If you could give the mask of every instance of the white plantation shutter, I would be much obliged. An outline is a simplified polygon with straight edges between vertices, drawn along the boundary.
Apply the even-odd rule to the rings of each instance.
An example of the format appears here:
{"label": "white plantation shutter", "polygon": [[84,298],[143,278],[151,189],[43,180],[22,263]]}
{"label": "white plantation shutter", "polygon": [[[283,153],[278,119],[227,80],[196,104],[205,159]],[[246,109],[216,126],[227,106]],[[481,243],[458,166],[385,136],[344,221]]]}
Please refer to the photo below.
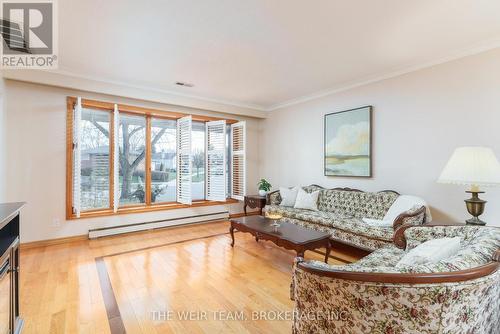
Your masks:
{"label": "white plantation shutter", "polygon": [[73,125],[73,202],[72,204],[74,213],[79,219],[81,210],[81,149],[80,145],[81,141],[81,128],[82,110],[81,99],[82,98],[78,97],[74,108]]}
{"label": "white plantation shutter", "polygon": [[119,143],[118,139],[119,129],[119,113],[117,104],[114,105],[113,122],[114,126],[113,127],[114,133],[113,144],[114,148],[113,167],[114,173],[113,194],[113,211],[116,212],[118,211],[120,195],[119,178]]}
{"label": "white plantation shutter", "polygon": [[243,200],[246,193],[246,122],[239,122],[231,125],[231,155],[232,159],[231,168],[231,182],[232,186],[231,197],[238,200]]}
{"label": "white plantation shutter", "polygon": [[191,145],[192,119],[190,115],[177,120],[177,202],[184,204],[192,204],[191,195],[191,162],[192,158]]}
{"label": "white plantation shutter", "polygon": [[206,122],[206,167],[207,175],[206,179],[207,193],[207,200],[214,201],[226,201],[226,173],[225,169],[226,163],[226,123],[224,119],[220,121]]}

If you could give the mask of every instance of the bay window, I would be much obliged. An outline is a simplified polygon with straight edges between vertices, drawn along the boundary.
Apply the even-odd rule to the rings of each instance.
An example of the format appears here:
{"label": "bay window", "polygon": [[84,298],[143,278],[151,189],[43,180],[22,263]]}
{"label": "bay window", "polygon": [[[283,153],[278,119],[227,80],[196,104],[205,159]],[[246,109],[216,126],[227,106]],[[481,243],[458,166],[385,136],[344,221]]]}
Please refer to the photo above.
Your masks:
{"label": "bay window", "polygon": [[67,184],[66,210],[68,219],[179,208],[183,207],[215,204],[242,199],[245,189],[245,123],[210,117],[169,112],[76,98],[68,97]]}

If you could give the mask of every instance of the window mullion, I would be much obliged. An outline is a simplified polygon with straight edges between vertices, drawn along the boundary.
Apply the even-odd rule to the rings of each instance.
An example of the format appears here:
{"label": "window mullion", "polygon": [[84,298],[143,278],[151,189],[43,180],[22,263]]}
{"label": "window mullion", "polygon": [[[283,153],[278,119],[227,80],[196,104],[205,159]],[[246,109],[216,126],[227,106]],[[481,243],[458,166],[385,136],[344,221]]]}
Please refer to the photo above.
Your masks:
{"label": "window mullion", "polygon": [[115,104],[113,113],[112,122],[112,126],[110,130],[112,134],[110,140],[110,144],[112,148],[111,153],[111,157],[112,165],[111,170],[112,172],[111,177],[113,181],[111,189],[113,202],[112,200],[111,204],[114,212],[117,212],[119,205],[120,194],[119,189],[119,144],[118,140],[119,132],[119,113],[118,106],[119,105]]}
{"label": "window mullion", "polygon": [[114,168],[114,152],[115,148],[114,143],[114,112],[111,117],[110,120],[109,135],[108,140],[109,144],[109,195],[108,193],[109,201],[109,206],[114,209],[114,179],[115,175]]}
{"label": "window mullion", "polygon": [[74,161],[73,170],[73,209],[76,216],[78,219],[80,217],[81,207],[81,128],[80,130],[81,125],[82,111],[81,99],[82,98],[78,97],[76,102],[74,114],[73,133],[73,163]]}
{"label": "window mullion", "polygon": [[151,191],[152,187],[151,182],[152,182],[151,173],[151,155],[152,151],[151,132],[151,116],[146,116],[146,128],[145,147],[146,147],[145,151],[146,155],[145,159],[145,201],[147,206],[151,205]]}

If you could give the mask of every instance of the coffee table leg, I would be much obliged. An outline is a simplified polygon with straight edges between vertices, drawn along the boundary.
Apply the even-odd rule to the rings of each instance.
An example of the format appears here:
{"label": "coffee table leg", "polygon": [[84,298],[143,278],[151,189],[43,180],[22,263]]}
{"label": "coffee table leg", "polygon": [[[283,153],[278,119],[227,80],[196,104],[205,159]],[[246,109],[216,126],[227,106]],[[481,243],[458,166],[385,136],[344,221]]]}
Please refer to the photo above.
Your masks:
{"label": "coffee table leg", "polygon": [[297,253],[297,257],[299,257],[304,258],[304,254],[305,252],[302,248],[301,250],[297,250],[296,253]]}
{"label": "coffee table leg", "polygon": [[328,263],[328,259],[331,251],[331,244],[329,240],[327,243],[325,255],[325,263]]}
{"label": "coffee table leg", "polygon": [[229,231],[232,239],[231,246],[232,247],[234,247],[234,241],[235,243],[234,236],[234,228],[231,224]]}

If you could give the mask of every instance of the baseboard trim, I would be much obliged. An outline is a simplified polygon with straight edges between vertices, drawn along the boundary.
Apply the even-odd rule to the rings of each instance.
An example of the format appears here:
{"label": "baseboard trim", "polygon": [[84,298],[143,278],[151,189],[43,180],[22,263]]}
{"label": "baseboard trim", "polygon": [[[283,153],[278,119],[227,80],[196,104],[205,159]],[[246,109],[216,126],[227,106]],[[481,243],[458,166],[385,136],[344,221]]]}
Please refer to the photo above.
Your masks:
{"label": "baseboard trim", "polygon": [[131,233],[143,231],[148,231],[170,227],[208,222],[223,221],[229,219],[229,211],[224,211],[222,212],[218,212],[207,214],[173,218],[132,224],[121,225],[101,228],[93,229],[89,230],[89,239],[95,239],[103,237],[107,237]]}
{"label": "baseboard trim", "polygon": [[[83,235],[79,235],[67,237],[58,238],[42,240],[30,242],[22,243],[20,245],[21,250],[25,250],[35,248],[45,247],[50,246],[74,242],[89,240],[87,233]],[[229,215],[229,218],[238,218],[246,215],[243,213],[235,213]],[[253,212],[248,212],[247,216],[258,215],[260,211],[251,211]],[[194,224],[183,224],[181,225],[166,227],[167,228],[180,227],[186,225],[196,225]],[[133,233],[141,233],[141,230],[136,232],[130,232]],[[201,222],[198,224],[203,224],[207,222]],[[115,235],[116,237],[121,235]]]}
{"label": "baseboard trim", "polygon": [[50,246],[61,244],[81,241],[88,240],[88,235],[84,234],[86,235],[81,235],[66,237],[51,239],[36,241],[32,242],[22,243],[20,245],[21,250]]}

